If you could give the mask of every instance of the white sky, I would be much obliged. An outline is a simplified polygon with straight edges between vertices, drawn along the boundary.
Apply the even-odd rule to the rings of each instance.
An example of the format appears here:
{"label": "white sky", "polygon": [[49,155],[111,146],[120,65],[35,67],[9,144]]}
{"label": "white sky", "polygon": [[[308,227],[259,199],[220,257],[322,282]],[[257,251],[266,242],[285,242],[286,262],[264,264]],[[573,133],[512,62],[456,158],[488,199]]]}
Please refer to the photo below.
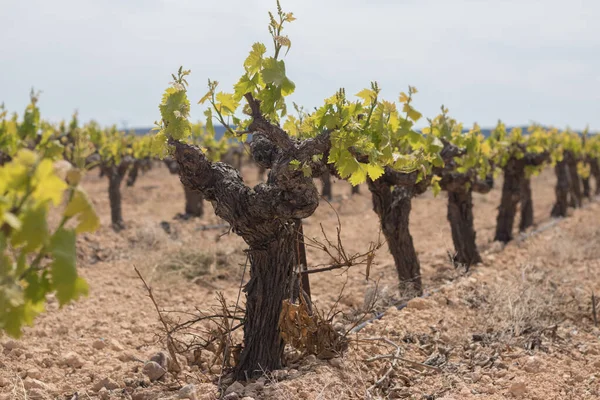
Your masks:
{"label": "white sky", "polygon": [[[293,45],[286,59],[287,75],[297,84],[296,92],[290,99],[311,109],[342,86],[352,95],[377,79],[386,98],[393,99],[410,84],[418,88],[415,107],[427,116],[434,116],[442,103],[450,108],[451,115],[468,125],[476,121],[485,127],[494,125],[499,117],[510,125],[536,122],[580,129],[587,124],[600,131],[600,0],[588,0],[282,0],[282,7],[299,18],[286,29]],[[32,86],[43,91],[40,104],[43,117],[55,120],[69,117],[76,108],[83,120],[95,119],[102,123],[131,127],[150,126],[157,118],[161,94],[179,65],[192,70],[190,96],[194,105],[205,91],[207,78],[218,80],[227,91],[241,74],[243,62],[253,42],[262,41],[270,48],[267,11],[276,8],[273,0],[0,0],[0,98],[9,110],[22,112]],[[192,118],[201,118],[202,106],[193,105]]]}

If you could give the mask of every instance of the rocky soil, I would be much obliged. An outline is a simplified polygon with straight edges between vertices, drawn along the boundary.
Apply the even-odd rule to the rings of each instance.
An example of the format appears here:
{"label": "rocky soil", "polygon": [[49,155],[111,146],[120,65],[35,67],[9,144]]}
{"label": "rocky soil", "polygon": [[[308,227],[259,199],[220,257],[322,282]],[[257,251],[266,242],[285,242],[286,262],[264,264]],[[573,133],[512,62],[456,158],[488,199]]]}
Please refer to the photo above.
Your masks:
{"label": "rocky soil", "polygon": [[[384,311],[384,316],[349,336],[348,351],[329,360],[292,355],[286,368],[244,385],[224,381],[225,399],[362,399],[366,398],[415,399],[597,399],[600,395],[600,331],[593,322],[592,293],[600,293],[600,202],[589,202],[564,220],[554,221],[549,218],[554,196],[552,171],[548,170],[532,180],[536,228],[522,236],[504,248],[492,242],[501,181],[489,195],[475,195],[475,228],[484,263],[467,272],[450,264],[448,253],[452,248],[444,193],[434,199],[430,192],[414,200],[411,218],[411,230],[422,266],[426,297],[412,300],[399,311],[394,305],[403,303],[403,295],[397,291],[394,266],[385,246],[379,251],[367,280],[364,266],[312,275],[311,287],[315,304],[323,314],[335,309],[343,312],[333,322],[337,329],[350,329],[356,316],[373,317],[372,311]],[[137,268],[148,282],[168,324],[190,319],[199,312],[218,305],[218,292],[229,305],[235,304],[243,272],[245,243],[226,229],[205,202],[206,217],[185,221],[172,218],[183,209],[183,191],[179,181],[164,168],[156,168],[140,177],[134,188],[123,188],[123,210],[128,229],[116,234],[109,227],[107,181],[90,173],[84,184],[93,200],[104,225],[98,232],[79,238],[80,270],[91,286],[90,296],[60,309],[52,298],[48,310],[18,341],[0,336],[0,399],[217,399],[221,362],[212,351],[188,352],[176,357],[182,371],[175,375],[176,364],[166,350],[162,326],[148,294],[133,268]],[[323,202],[315,214],[305,222],[305,235],[323,242],[322,229],[332,238],[341,222],[341,237],[347,252],[362,252],[379,239],[378,221],[365,186],[359,195],[350,197],[350,186],[344,182],[334,183],[334,202]],[[308,247],[309,264],[325,264],[330,260],[322,251]],[[249,167],[243,171],[249,183],[255,183],[256,170]],[[197,334],[205,335],[198,326]]]}

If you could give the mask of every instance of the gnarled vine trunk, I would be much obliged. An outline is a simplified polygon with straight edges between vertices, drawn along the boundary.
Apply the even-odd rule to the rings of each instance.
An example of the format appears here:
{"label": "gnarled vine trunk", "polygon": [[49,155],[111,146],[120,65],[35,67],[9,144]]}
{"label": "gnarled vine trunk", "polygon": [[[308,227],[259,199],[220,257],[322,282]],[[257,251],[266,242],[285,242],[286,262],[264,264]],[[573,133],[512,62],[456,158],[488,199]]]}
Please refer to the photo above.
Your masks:
{"label": "gnarled vine trunk", "polygon": [[533,226],[534,219],[533,216],[533,204],[531,187],[531,183],[530,179],[525,177],[521,180],[520,191],[521,217],[519,227],[520,232],[526,231],[529,227]]}
{"label": "gnarled vine trunk", "polygon": [[580,180],[577,169],[577,160],[573,154],[569,151],[566,151],[564,156],[568,169],[570,180],[570,203],[571,207],[576,208],[581,207],[583,198],[581,187]]}
{"label": "gnarled vine trunk", "polygon": [[588,176],[589,177],[581,178],[583,189],[583,196],[589,199],[593,198],[592,197],[592,195],[590,185],[590,177]]}
{"label": "gnarled vine trunk", "polygon": [[528,183],[522,181],[527,179],[525,175],[525,166],[539,166],[549,160],[549,153],[544,152],[542,153],[526,153],[520,158],[510,158],[504,167],[504,181],[502,189],[501,203],[500,203],[494,240],[506,243],[513,239],[512,233],[517,207],[520,201],[529,198],[528,204],[521,204],[525,208],[522,212],[522,218],[531,219],[530,221],[521,221],[520,227],[526,226],[533,223],[533,206],[531,200],[531,195],[526,193],[531,189],[527,189]]}
{"label": "gnarled vine trunk", "polygon": [[554,168],[557,180],[555,189],[556,197],[556,201],[552,209],[551,214],[552,217],[566,217],[569,204],[568,202],[568,198],[571,186],[569,170],[566,161],[563,160],[556,163]]}
{"label": "gnarled vine trunk", "polygon": [[451,226],[452,237],[456,253],[454,259],[456,263],[464,264],[467,268],[482,261],[476,245],[476,233],[474,227],[472,192],[471,188],[464,188],[464,190],[448,191],[448,207],[447,218]]}
{"label": "gnarled vine trunk", "polygon": [[[240,358],[234,370],[235,379],[244,379],[282,367],[284,344],[280,334],[279,321],[283,300],[290,298],[295,284],[293,276],[298,243],[297,221],[312,215],[319,203],[319,194],[312,177],[305,177],[302,171],[288,167],[291,160],[310,161],[314,155],[323,153],[329,145],[329,132],[299,143],[292,140],[277,126],[273,125],[262,116],[258,102],[247,94],[253,120],[248,129],[253,132],[251,146],[252,157],[263,170],[270,169],[267,181],[252,188],[246,186],[239,172],[230,166],[219,162],[210,162],[198,147],[171,140],[182,183],[189,189],[200,191],[213,206],[216,214],[231,225],[231,231],[241,236],[249,246],[250,278],[244,289],[246,293],[246,311],[244,321],[244,342]],[[312,170],[316,174],[322,172],[316,164]]]}
{"label": "gnarled vine trunk", "polygon": [[512,231],[518,203],[519,203],[521,194],[521,183],[524,178],[524,163],[520,160],[510,159],[507,163],[504,169],[504,180],[502,190],[501,201],[497,218],[496,232],[493,240],[507,243],[513,239]]}
{"label": "gnarled vine trunk", "polygon": [[278,327],[283,301],[291,297],[291,286],[293,270],[296,263],[295,251],[296,235],[293,224],[280,228],[277,237],[268,243],[257,245],[251,245],[248,253],[250,264],[250,279],[244,289],[246,293],[246,315],[244,327],[244,346],[236,370],[236,379],[246,379],[262,374],[263,370],[281,369],[285,344],[281,337]]}
{"label": "gnarled vine trunk", "polygon": [[111,221],[113,229],[117,231],[124,229],[125,225],[122,214],[121,189],[121,184],[127,172],[130,162],[124,160],[118,165],[105,165],[100,167],[103,175],[107,176],[109,183],[108,191],[111,214]]}
{"label": "gnarled vine trunk", "polygon": [[140,166],[137,160],[136,160],[131,167],[127,176],[127,181],[126,183],[128,187],[130,187],[134,186],[134,185],[137,180],[137,179],[139,172]]}
{"label": "gnarled vine trunk", "polygon": [[595,184],[595,193],[596,195],[600,195],[600,165],[597,159],[591,159],[589,160],[590,166],[590,171],[592,176],[594,176]]}
{"label": "gnarled vine trunk", "polygon": [[392,188],[382,180],[373,181],[368,178],[368,187],[372,194],[373,208],[380,219],[382,229],[390,251],[394,259],[400,284],[400,292],[407,292],[417,296],[422,294],[422,281],[420,271],[420,265],[409,229],[409,220],[412,198],[415,194],[413,188],[396,186]]}
{"label": "gnarled vine trunk", "polygon": [[320,178],[322,183],[322,187],[321,196],[330,201],[332,200],[332,189],[331,174],[330,172],[326,170],[321,176]]}

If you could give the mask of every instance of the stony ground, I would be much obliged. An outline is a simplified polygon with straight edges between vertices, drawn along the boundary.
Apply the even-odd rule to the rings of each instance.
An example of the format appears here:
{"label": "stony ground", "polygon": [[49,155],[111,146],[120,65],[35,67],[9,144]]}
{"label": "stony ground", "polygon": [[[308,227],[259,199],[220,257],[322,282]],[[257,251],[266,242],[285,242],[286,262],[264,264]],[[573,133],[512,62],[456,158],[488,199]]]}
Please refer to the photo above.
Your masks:
{"label": "stony ground", "polygon": [[[244,387],[237,384],[228,389],[226,399],[343,399],[384,398],[431,399],[595,399],[600,397],[600,330],[594,326],[591,295],[600,292],[600,203],[591,202],[562,221],[548,219],[554,196],[551,170],[532,180],[536,227],[528,236],[522,236],[504,248],[492,242],[501,181],[489,195],[475,195],[475,224],[484,262],[468,273],[454,268],[447,256],[452,247],[444,195],[434,198],[428,193],[414,200],[410,228],[421,260],[426,297],[410,301],[401,311],[391,305],[403,301],[395,286],[395,269],[385,246],[378,253],[367,280],[364,267],[321,273],[311,281],[314,302],[321,312],[342,311],[333,322],[336,328],[347,329],[357,316],[371,317],[370,310],[386,311],[382,317],[349,337],[349,348],[342,356],[327,360],[292,357],[284,370],[276,371]],[[235,304],[243,271],[245,245],[240,238],[228,233],[207,202],[205,218],[187,221],[172,219],[184,207],[181,183],[164,168],[156,168],[141,177],[134,188],[123,188],[123,207],[128,229],[117,234],[110,229],[106,180],[90,174],[85,183],[104,225],[98,232],[79,239],[80,271],[92,287],[88,298],[60,309],[52,299],[48,311],[18,340],[0,337],[0,399],[216,399],[220,363],[211,352],[188,353],[178,358],[184,370],[175,377],[171,373],[151,382],[174,364],[164,360],[166,347],[157,313],[133,267],[142,273],[169,323],[193,318],[195,314],[218,304],[218,292],[230,304]],[[313,217],[305,221],[305,235],[323,242],[321,226],[333,238],[340,219],[341,237],[347,252],[362,252],[379,239],[378,221],[365,186],[360,195],[349,197],[350,187],[344,181],[334,184],[335,200],[330,204],[323,202]],[[328,257],[314,248],[307,249],[310,265],[328,263]],[[247,167],[243,172],[249,182],[255,182],[256,170]]]}

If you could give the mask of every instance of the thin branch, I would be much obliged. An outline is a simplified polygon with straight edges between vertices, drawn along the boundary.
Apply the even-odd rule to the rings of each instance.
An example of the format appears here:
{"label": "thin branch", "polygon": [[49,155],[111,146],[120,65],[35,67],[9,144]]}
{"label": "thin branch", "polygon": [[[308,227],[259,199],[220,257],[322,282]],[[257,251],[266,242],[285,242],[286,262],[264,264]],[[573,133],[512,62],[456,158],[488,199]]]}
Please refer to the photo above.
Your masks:
{"label": "thin branch", "polygon": [[169,328],[162,316],[162,314],[154,297],[151,289],[135,265],[134,269],[140,279],[143,283],[154,306],[159,317],[159,319],[163,326],[166,334],[167,348],[174,364],[176,368],[176,372],[180,372],[181,368],[177,359],[176,354],[174,342],[170,334]]}

